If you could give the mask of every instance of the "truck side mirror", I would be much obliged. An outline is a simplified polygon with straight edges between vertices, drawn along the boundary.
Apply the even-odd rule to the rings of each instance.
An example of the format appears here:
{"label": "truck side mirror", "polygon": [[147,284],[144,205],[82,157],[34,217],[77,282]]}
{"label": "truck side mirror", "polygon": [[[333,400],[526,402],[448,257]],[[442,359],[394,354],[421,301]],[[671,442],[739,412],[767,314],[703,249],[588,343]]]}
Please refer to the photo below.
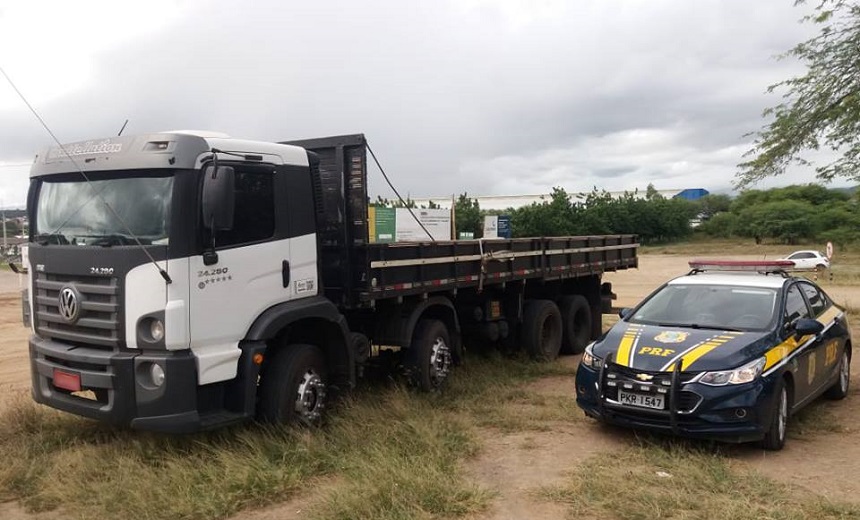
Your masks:
{"label": "truck side mirror", "polygon": [[209,165],[204,170],[202,201],[202,213],[204,226],[211,231],[227,231],[232,229],[234,213],[235,193],[234,179],[235,175],[234,168],[229,166],[217,166]]}

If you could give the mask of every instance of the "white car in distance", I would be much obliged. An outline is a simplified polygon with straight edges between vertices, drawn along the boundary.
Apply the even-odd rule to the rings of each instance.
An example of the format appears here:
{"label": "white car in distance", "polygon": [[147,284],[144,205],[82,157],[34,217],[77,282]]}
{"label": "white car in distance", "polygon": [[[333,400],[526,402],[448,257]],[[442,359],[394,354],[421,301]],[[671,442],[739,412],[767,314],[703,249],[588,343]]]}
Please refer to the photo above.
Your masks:
{"label": "white car in distance", "polygon": [[821,252],[813,250],[805,250],[803,251],[797,251],[786,257],[779,260],[788,260],[794,262],[797,269],[816,269],[821,270],[830,268],[830,260]]}

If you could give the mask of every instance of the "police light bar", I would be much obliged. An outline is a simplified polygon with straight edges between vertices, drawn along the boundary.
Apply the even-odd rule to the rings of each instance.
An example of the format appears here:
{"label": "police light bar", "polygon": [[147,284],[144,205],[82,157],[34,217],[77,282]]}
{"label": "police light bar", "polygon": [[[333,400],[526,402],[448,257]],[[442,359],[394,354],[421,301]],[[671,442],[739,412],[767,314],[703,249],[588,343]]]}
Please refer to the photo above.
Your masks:
{"label": "police light bar", "polygon": [[696,259],[688,262],[690,267],[695,270],[704,271],[740,271],[763,272],[773,272],[789,270],[795,267],[795,262],[788,260],[718,260]]}

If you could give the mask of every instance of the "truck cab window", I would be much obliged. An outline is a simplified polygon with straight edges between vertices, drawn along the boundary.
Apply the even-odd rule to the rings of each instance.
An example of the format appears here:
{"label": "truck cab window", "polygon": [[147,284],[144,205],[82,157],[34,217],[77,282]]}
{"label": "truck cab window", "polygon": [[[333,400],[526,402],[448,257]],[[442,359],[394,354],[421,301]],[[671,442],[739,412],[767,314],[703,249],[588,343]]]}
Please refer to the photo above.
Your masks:
{"label": "truck cab window", "polygon": [[219,248],[240,244],[262,241],[271,238],[274,234],[275,223],[274,210],[273,174],[270,172],[244,171],[237,167],[235,174],[235,203],[233,229],[219,232],[216,237],[216,243]]}

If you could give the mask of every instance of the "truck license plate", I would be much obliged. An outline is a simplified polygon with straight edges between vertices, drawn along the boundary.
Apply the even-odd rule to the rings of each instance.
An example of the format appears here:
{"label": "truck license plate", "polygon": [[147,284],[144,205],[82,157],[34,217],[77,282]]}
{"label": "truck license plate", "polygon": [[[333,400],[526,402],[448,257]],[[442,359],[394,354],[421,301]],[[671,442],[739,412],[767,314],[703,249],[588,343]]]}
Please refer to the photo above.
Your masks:
{"label": "truck license plate", "polygon": [[655,409],[664,409],[664,395],[652,395],[633,393],[618,390],[618,402],[625,405]]}

